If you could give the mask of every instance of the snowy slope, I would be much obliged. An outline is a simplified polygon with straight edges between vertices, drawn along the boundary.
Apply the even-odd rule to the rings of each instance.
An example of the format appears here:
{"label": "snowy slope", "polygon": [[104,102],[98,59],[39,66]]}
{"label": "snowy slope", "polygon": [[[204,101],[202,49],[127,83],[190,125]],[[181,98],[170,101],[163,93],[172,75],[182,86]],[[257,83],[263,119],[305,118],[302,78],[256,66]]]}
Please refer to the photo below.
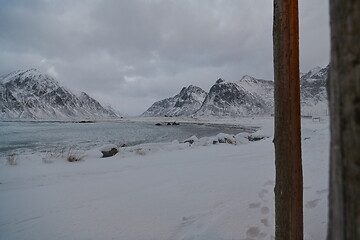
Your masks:
{"label": "snowy slope", "polygon": [[34,69],[30,69],[25,71],[16,71],[4,76],[0,77],[0,119],[5,120],[24,120],[28,119],[45,120],[57,120],[80,119],[99,119],[118,118],[115,113],[104,108],[94,99],[89,96],[85,93],[81,93],[80,96],[77,96],[67,89],[63,87],[53,78]]}
{"label": "snowy slope", "polygon": [[237,82],[238,85],[249,93],[264,101],[267,109],[272,109],[273,107],[274,87],[273,81],[265,80],[261,79],[257,79],[251,76],[245,74],[239,82]]}
{"label": "snowy slope", "polygon": [[[207,117],[211,116],[224,117],[238,117],[243,116],[268,115],[274,112],[274,82],[260,79],[245,75],[238,81],[233,82],[220,79],[211,87],[207,95],[203,94],[198,101],[190,101],[184,106],[178,104],[178,100],[185,88],[179,94],[174,97],[165,99],[155,103],[141,116],[162,116],[166,115],[177,116],[188,116]],[[328,67],[323,68],[317,67],[306,73],[301,75],[300,85],[301,87],[301,111],[302,115],[318,116],[323,116],[328,115],[328,104],[326,90]],[[206,96],[201,103],[200,102],[203,96]]]}
{"label": "snowy slope", "polygon": [[246,75],[238,82],[232,82],[219,79],[211,88],[208,95],[204,101],[201,107],[196,114],[198,116],[243,116],[265,114],[270,112],[273,107],[273,82],[254,78]]}
{"label": "snowy slope", "polygon": [[156,102],[148,109],[141,115],[145,117],[152,116],[188,116],[194,113],[199,109],[207,94],[205,91],[198,87],[191,85],[188,88],[184,87],[180,92],[180,93],[173,97],[169,98]]}
{"label": "snowy slope", "polygon": [[302,105],[301,111],[303,115],[308,115],[313,116],[320,115],[320,116],[324,115],[328,115],[328,105],[326,85],[327,83],[327,78],[329,69],[329,65],[324,68],[317,67],[311,70],[307,73],[302,76],[300,80],[301,88],[301,107]]}
{"label": "snowy slope", "polygon": [[[122,150],[119,155],[106,159],[101,159],[94,153],[85,153],[83,162],[69,163],[62,159],[47,159],[54,163],[42,163],[41,156],[33,155],[24,159],[16,166],[0,166],[0,193],[2,206],[0,217],[0,239],[13,240],[83,239],[170,240],[195,239],[193,240],[274,239],[274,187],[275,173],[274,150],[272,139],[273,120],[269,118],[265,119],[253,119],[245,118],[238,121],[263,125],[259,133],[270,137],[261,141],[236,145],[226,144],[201,144],[193,146],[176,142],[165,144],[150,144]],[[305,119],[302,125],[302,136],[304,179],[304,240],[326,239],[329,150],[329,142],[328,121],[316,122]]]}

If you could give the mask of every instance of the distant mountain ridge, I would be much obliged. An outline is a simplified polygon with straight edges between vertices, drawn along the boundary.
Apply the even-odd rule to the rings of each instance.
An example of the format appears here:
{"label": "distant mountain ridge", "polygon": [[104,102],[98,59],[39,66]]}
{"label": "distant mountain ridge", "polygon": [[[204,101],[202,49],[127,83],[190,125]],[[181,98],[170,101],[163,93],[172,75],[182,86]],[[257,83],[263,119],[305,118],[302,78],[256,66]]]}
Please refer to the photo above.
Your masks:
{"label": "distant mountain ridge", "polygon": [[328,115],[328,99],[326,87],[327,83],[327,79],[329,71],[329,65],[324,68],[318,67],[311,70],[300,78],[301,94],[301,110],[303,115]]}
{"label": "distant mountain ridge", "polygon": [[189,87],[185,87],[181,90],[179,94],[178,94],[173,97],[167,98],[156,102],[140,116],[146,117],[149,116],[189,116],[195,113],[201,106],[204,100],[207,95],[207,93],[199,87],[191,85]]}
{"label": "distant mountain ridge", "polygon": [[259,115],[269,113],[273,107],[273,82],[255,78],[245,75],[239,82],[232,82],[220,79],[211,87],[209,92],[200,109],[196,113],[195,115],[200,116],[238,116]]}
{"label": "distant mountain ridge", "polygon": [[[185,88],[177,95],[171,98],[164,99],[154,103],[151,107],[142,114],[142,116],[187,116],[204,117],[208,116],[231,117],[242,116],[265,115],[270,114],[274,112],[274,82],[269,80],[257,79],[251,76],[245,75],[238,81],[234,82],[218,79],[210,89],[208,94],[199,87],[190,86],[193,88],[201,89],[201,96],[195,104],[191,101],[187,101],[186,108],[191,110],[187,111],[180,106],[175,104],[182,94],[188,88]],[[326,82],[329,66],[323,68],[317,67],[311,70],[307,73],[301,75],[300,83],[301,91],[301,111],[302,115],[328,115],[328,105],[326,89]],[[203,100],[200,104],[202,98]]]}
{"label": "distant mountain ridge", "polygon": [[111,110],[105,108],[97,101],[84,92],[80,93],[80,95],[76,95],[69,90],[63,87],[53,78],[48,75],[42,73],[36,69],[30,69],[25,71],[21,70],[15,71],[9,74],[0,77],[0,120],[69,120],[84,119],[88,120],[103,119],[112,119],[120,117]]}

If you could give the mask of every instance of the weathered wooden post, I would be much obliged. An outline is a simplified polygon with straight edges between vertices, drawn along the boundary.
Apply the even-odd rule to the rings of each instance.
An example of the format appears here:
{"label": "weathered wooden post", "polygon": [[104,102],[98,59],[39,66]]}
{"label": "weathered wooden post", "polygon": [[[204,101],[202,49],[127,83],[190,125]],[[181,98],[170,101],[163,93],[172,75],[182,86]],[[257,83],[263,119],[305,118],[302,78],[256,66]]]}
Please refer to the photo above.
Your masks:
{"label": "weathered wooden post", "polygon": [[329,215],[329,219],[328,240],[347,240],[360,239],[360,0],[345,1],[335,0],[330,0],[331,46],[331,55],[330,72],[328,82],[328,91],[330,106],[331,131],[330,184]]}
{"label": "weathered wooden post", "polygon": [[301,148],[300,87],[299,64],[299,36],[298,13],[298,0],[274,0],[273,44],[274,64],[275,96],[275,135],[274,139],[275,149],[276,178],[275,195],[275,230],[276,240],[303,240],[303,184],[302,171]]}

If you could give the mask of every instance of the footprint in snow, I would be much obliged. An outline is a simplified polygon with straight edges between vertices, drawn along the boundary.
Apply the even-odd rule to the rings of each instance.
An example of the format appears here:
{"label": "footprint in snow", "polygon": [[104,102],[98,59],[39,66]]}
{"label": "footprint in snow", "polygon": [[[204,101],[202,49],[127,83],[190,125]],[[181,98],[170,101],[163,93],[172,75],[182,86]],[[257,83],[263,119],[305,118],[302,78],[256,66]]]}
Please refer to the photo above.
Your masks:
{"label": "footprint in snow", "polygon": [[321,195],[322,194],[328,193],[328,189],[322,189],[324,190],[320,190],[316,191],[316,193]]}
{"label": "footprint in snow", "polygon": [[262,189],[258,194],[259,197],[265,202],[267,202],[266,196],[268,192],[268,190],[266,189]]}
{"label": "footprint in snow", "polygon": [[254,208],[259,208],[261,205],[261,203],[250,203],[249,206],[249,208],[253,209]]}
{"label": "footprint in snow", "polygon": [[263,184],[264,187],[269,186],[274,186],[275,184],[275,182],[271,180],[270,180]]}
{"label": "footprint in snow", "polygon": [[268,234],[265,232],[261,232],[259,228],[257,227],[252,227],[248,228],[248,229],[246,233],[247,238],[243,240],[247,240],[264,239]]}
{"label": "footprint in snow", "polygon": [[322,200],[320,199],[314,199],[316,200],[308,201],[305,205],[305,207],[308,208],[315,208],[317,205],[318,201]]}
{"label": "footprint in snow", "polygon": [[268,214],[270,211],[268,207],[262,207],[261,209],[261,213],[264,215]]}
{"label": "footprint in snow", "polygon": [[266,218],[262,219],[261,218],[261,223],[266,227],[270,227],[270,223],[268,219]]}
{"label": "footprint in snow", "polygon": [[257,237],[260,235],[260,229],[257,227],[251,227],[247,230],[246,234],[248,238],[252,238]]}
{"label": "footprint in snow", "polygon": [[246,233],[246,239],[242,239],[245,240],[249,240],[270,239],[274,239],[273,235],[268,235],[273,233],[273,228],[271,222],[268,217],[270,213],[270,208],[267,206],[270,199],[269,199],[272,195],[269,188],[273,188],[275,184],[275,182],[271,180],[270,180],[261,185],[265,188],[262,188],[260,192],[258,192],[258,197],[259,197],[261,201],[259,202],[255,202],[251,203],[248,205],[249,209],[258,209],[259,213],[264,216],[263,217],[260,221],[258,226],[253,226],[249,228],[248,229]]}
{"label": "footprint in snow", "polygon": [[183,217],[182,217],[181,221],[182,219],[182,225],[184,225],[194,222],[196,220],[196,216],[195,216],[191,215],[193,216]]}

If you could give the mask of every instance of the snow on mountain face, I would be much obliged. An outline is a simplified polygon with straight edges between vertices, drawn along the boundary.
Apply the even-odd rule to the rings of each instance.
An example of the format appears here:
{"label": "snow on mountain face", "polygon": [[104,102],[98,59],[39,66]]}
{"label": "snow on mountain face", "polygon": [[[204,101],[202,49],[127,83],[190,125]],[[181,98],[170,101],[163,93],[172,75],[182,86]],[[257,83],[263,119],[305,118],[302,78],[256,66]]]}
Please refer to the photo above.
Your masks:
{"label": "snow on mountain face", "polygon": [[94,99],[89,96],[85,93],[81,93],[80,96],[77,96],[65,88],[60,86],[58,82],[51,77],[42,73],[35,69],[30,69],[25,71],[16,71],[4,76],[0,77],[0,119],[5,120],[23,120],[27,119],[46,120],[59,120],[82,119],[106,119],[119,117],[115,113],[104,108]]}
{"label": "snow on mountain face", "polygon": [[198,87],[190,85],[188,88],[184,87],[176,96],[161,100],[156,102],[140,116],[146,117],[149,116],[187,116],[191,115],[197,111],[200,107],[204,100],[207,94],[205,91]]}
{"label": "snow on mountain face", "polygon": [[264,114],[269,112],[273,107],[273,82],[254,78],[246,75],[238,82],[231,82],[220,79],[216,81],[216,82],[211,88],[208,95],[204,101],[201,107],[196,114],[199,116],[243,116]]}
{"label": "snow on mountain face", "polygon": [[[228,116],[243,116],[269,114],[274,112],[274,82],[260,79],[245,75],[240,81],[234,82],[227,81],[220,79],[212,86],[208,94],[203,94],[194,105],[192,101],[187,101],[183,106],[181,103],[181,94],[187,91],[185,87],[179,94],[174,97],[165,99],[155,103],[141,116],[162,116],[166,115],[177,116],[219,116],[223,117]],[[328,115],[328,104],[326,90],[326,84],[329,66],[323,68],[317,67],[300,76],[301,98],[301,111],[302,115]],[[199,104],[204,96],[206,96],[201,105]]]}
{"label": "snow on mountain face", "polygon": [[329,65],[324,68],[317,67],[311,70],[307,73],[302,76],[300,80],[301,88],[301,109],[302,115],[308,115],[312,116],[317,115],[328,115],[328,105],[326,85],[327,83],[327,78],[329,70]]}
{"label": "snow on mountain face", "polygon": [[[229,82],[219,79],[210,90],[209,93],[202,106],[196,114],[199,116],[205,116],[209,115],[214,116],[239,116],[269,114],[274,112],[274,83],[270,81],[258,79],[245,75],[239,82]],[[313,116],[319,115],[323,116],[328,114],[328,105],[326,89],[326,85],[329,66],[323,68],[318,67],[311,70],[307,73],[302,75],[300,80],[301,96],[301,114]]]}

